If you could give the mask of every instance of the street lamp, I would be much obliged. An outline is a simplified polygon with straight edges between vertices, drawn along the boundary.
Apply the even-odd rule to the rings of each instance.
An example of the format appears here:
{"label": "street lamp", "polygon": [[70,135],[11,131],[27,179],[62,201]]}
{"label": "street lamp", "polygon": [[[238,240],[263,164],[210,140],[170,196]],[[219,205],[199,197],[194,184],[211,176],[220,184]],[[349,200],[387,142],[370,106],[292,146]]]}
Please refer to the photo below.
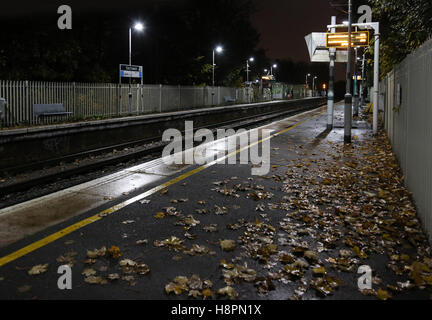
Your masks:
{"label": "street lamp", "polygon": [[254,62],[254,58],[252,57],[247,60],[246,61],[246,65],[247,81],[246,81],[248,84],[249,80],[249,73],[250,71],[249,66],[250,68],[249,62]]}
{"label": "street lamp", "polygon": [[[129,65],[132,65],[132,28],[129,28]],[[138,22],[134,25],[133,29],[139,32],[141,32],[144,30],[144,26],[143,24]]]}
{"label": "street lamp", "polygon": [[315,80],[319,79],[318,78],[316,75],[314,78],[313,76],[313,80],[312,93],[313,91],[312,95],[314,98],[315,94]]}
{"label": "street lamp", "polygon": [[[132,64],[132,27],[130,27],[129,30],[129,66],[133,65]],[[131,82],[131,77],[129,77],[129,102],[128,104],[129,114],[131,114],[132,102]],[[134,25],[133,29],[139,32],[143,31],[144,30],[144,26],[142,23],[138,22]]]}
{"label": "street lamp", "polygon": [[247,78],[246,82],[248,87],[247,88],[247,95],[248,103],[250,103],[250,91],[251,83],[249,83],[249,73],[250,71],[249,66],[249,62],[254,62],[255,59],[252,57],[247,60],[246,61],[246,70]]}
{"label": "street lamp", "polygon": [[223,48],[222,46],[218,46],[214,49],[213,50],[213,66],[212,73],[213,71],[212,80],[212,106],[214,103],[214,98],[215,92],[214,94],[215,80],[215,65],[216,67],[215,60],[215,53],[221,53],[223,52]]}
{"label": "street lamp", "polygon": [[276,69],[278,67],[277,64],[273,64],[271,67],[271,74],[273,77],[273,69]]}
{"label": "street lamp", "polygon": [[306,75],[306,86],[308,86],[308,77],[312,76],[311,75],[310,73]]}

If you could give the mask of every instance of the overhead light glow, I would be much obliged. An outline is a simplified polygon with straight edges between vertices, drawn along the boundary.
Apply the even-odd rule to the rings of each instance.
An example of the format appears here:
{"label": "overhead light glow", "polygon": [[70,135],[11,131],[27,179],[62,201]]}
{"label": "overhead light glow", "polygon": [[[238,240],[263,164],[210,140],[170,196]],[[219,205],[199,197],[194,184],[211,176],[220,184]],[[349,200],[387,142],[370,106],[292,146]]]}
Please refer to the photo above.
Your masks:
{"label": "overhead light glow", "polygon": [[135,30],[139,31],[143,31],[144,29],[144,25],[141,23],[136,23],[134,27]]}

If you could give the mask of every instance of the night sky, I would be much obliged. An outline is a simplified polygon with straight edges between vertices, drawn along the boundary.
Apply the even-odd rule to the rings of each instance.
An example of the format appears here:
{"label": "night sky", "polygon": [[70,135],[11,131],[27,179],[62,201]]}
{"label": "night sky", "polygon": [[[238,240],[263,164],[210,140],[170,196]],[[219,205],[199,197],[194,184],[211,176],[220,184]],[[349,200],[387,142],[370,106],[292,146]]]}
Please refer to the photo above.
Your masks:
{"label": "night sky", "polygon": [[[304,0],[300,1],[284,0],[255,0],[258,11],[252,18],[253,25],[261,34],[260,48],[266,49],[269,57],[275,59],[283,59],[290,58],[296,61],[308,61],[309,57],[304,39],[304,36],[312,32],[324,32],[331,16],[337,14],[330,6],[328,0]],[[0,17],[9,18],[26,16],[30,15],[35,16],[45,13],[57,15],[56,10],[60,4],[69,4],[72,8],[75,16],[84,11],[114,10],[128,6],[135,7],[144,2],[165,3],[173,3],[181,5],[182,0],[114,0],[95,0],[87,1],[75,0],[71,1],[57,0],[20,0],[16,1],[2,1],[0,9]]]}
{"label": "night sky", "polygon": [[330,22],[331,16],[339,14],[329,5],[328,0],[303,0],[299,1],[285,0],[267,0],[263,1],[257,0],[256,4],[259,11],[251,18],[255,27],[261,34],[261,39],[260,48],[267,49],[267,53],[270,58],[277,59],[291,58],[295,61],[309,61],[309,56],[304,39],[306,35],[312,32],[326,32],[326,27]]}

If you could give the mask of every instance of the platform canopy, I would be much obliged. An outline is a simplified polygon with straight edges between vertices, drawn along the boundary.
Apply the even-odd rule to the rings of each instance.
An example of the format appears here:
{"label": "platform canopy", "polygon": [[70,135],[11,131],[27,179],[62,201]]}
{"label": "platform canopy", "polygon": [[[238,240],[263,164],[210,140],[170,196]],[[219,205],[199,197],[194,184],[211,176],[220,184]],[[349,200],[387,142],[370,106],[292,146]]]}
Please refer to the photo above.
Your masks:
{"label": "platform canopy", "polygon": [[[330,62],[330,57],[329,50],[326,46],[326,33],[312,33],[304,37],[307,45],[311,60],[311,62]],[[348,59],[348,55],[346,50],[338,50],[336,53],[336,62],[343,63],[347,63]]]}

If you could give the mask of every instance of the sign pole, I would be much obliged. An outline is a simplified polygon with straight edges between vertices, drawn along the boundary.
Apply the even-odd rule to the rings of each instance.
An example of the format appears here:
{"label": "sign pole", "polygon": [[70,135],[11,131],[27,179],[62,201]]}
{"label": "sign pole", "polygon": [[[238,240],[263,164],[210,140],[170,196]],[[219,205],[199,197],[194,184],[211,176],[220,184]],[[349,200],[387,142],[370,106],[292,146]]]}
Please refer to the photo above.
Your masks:
{"label": "sign pole", "polygon": [[357,117],[358,117],[359,113],[359,109],[358,102],[359,104],[358,93],[358,89],[357,70],[357,65],[358,53],[358,49],[356,46],[355,50],[355,54],[354,71],[354,116]]}
{"label": "sign pole", "polygon": [[361,107],[363,108],[365,104],[365,98],[363,93],[365,84],[365,53],[366,55],[365,51],[363,54],[362,67],[362,78],[360,91],[361,99]]}
{"label": "sign pole", "polygon": [[247,98],[247,102],[250,103],[250,94],[249,87],[250,89],[249,80],[249,60],[247,60],[246,63],[246,72],[247,76],[246,81]]}
{"label": "sign pole", "polygon": [[352,2],[353,1],[349,0],[348,9],[349,13],[348,34],[348,59],[346,71],[346,90],[344,112],[344,123],[345,121],[344,130],[344,139],[345,143],[351,143],[352,127],[352,106],[351,83],[351,49],[352,15]]}
{"label": "sign pole", "polygon": [[143,80],[143,76],[142,74],[141,81],[141,89],[140,87],[141,95],[141,109],[144,114],[144,97],[143,82],[144,84]]}
{"label": "sign pole", "polygon": [[215,50],[213,50],[213,57],[212,74],[212,107],[214,104],[214,99],[215,91],[214,93],[215,83]]}
{"label": "sign pole", "polygon": [[[328,99],[327,110],[328,114],[327,129],[329,131],[333,130],[334,120],[334,71],[336,56],[336,48],[331,48],[329,49],[330,55],[329,80]],[[331,21],[332,25],[336,24],[336,16],[332,16]],[[335,34],[335,28],[332,28],[331,32]]]}
{"label": "sign pole", "polygon": [[[128,110],[130,116],[132,113],[132,100],[131,83],[132,79],[130,76],[129,81],[129,90],[128,99],[129,97],[128,104]],[[132,30],[133,29],[129,28],[129,66],[133,65],[132,64]]]}
{"label": "sign pole", "polygon": [[378,132],[378,109],[379,81],[379,67],[380,59],[379,61],[380,45],[380,39],[379,22],[375,24],[375,36],[374,59],[374,90],[373,105],[374,103],[373,110],[373,133],[376,135]]}
{"label": "sign pole", "polygon": [[[120,64],[119,77],[119,113],[121,112],[122,92],[122,78],[129,78],[129,94],[128,109],[129,115],[132,115],[132,103],[131,80],[133,78],[141,78],[141,100],[143,101],[143,66],[136,66],[129,64]],[[138,83],[136,86],[136,101],[137,107],[136,105],[137,113],[139,110],[139,102],[140,98],[139,85]]]}
{"label": "sign pole", "polygon": [[[360,28],[370,28],[374,29],[375,34],[374,55],[374,74],[373,97],[373,133],[376,135],[378,132],[378,116],[379,112],[378,108],[379,96],[379,73],[380,61],[379,57],[380,51],[380,37],[379,22],[368,22],[364,23],[360,22],[354,25]],[[350,116],[347,113],[352,113],[352,105],[350,109],[347,105],[350,101],[352,103],[352,95],[349,93],[347,93],[345,101],[345,111],[347,111],[345,116],[345,120]],[[346,121],[345,122],[345,137],[347,142],[351,140],[350,131],[351,121]],[[346,25],[329,25],[328,28],[332,28],[334,27],[339,28],[346,27]],[[347,76],[347,88],[350,88],[349,78]],[[351,47],[351,41],[351,37],[349,37],[349,47]],[[351,27],[353,25],[350,23]],[[348,72],[348,66],[347,69]]]}

